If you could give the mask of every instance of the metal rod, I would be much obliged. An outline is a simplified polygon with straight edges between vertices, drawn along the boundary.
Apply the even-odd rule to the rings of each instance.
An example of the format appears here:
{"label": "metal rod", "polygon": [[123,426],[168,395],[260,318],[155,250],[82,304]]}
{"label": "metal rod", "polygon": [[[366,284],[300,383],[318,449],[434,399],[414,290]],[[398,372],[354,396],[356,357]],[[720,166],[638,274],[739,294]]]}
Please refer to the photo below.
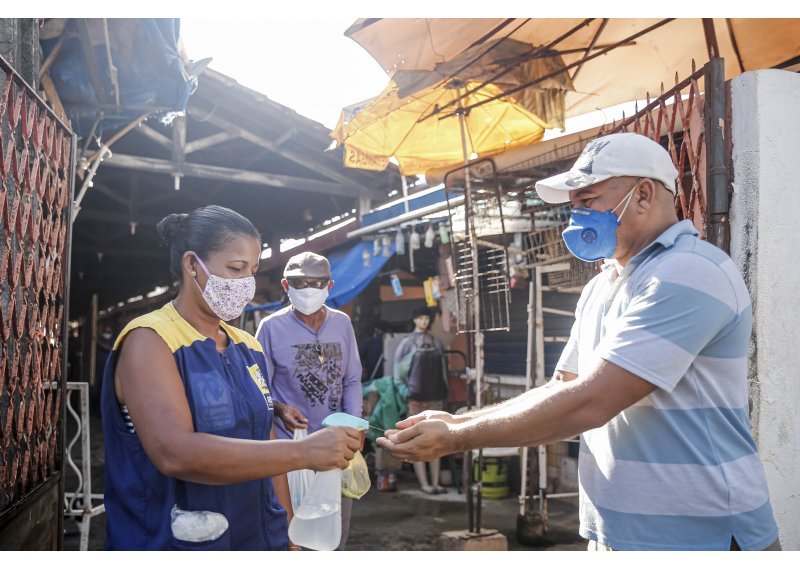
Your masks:
{"label": "metal rod", "polygon": [[466,492],[467,511],[468,519],[468,531],[473,534],[475,530],[473,503],[473,487],[472,480],[473,474],[472,451],[470,450],[464,453],[464,458],[461,462],[464,464],[463,481]]}
{"label": "metal rod", "polygon": [[471,190],[471,180],[469,164],[469,157],[467,146],[465,115],[459,113],[462,148],[465,167],[465,217],[471,248],[471,257],[474,263],[474,267],[472,271],[474,296],[472,301],[474,322],[474,328],[476,388],[476,408],[481,409],[481,392],[483,368],[483,335],[481,331],[480,304],[480,287],[477,238],[473,213],[473,198]]}
{"label": "metal rod", "polygon": [[681,90],[688,86],[694,81],[704,76],[705,72],[705,67],[685,79],[676,85],[668,91],[632,116],[616,124],[614,131],[622,131],[628,125],[635,121],[638,116],[656,108],[663,102],[672,97],[678,98]]}
{"label": "metal rod", "polygon": [[[527,312],[527,328],[528,332],[527,337],[527,347],[525,389],[526,392],[532,389],[533,383],[534,361],[535,311],[535,284],[533,271],[529,269],[529,290]],[[520,515],[526,514],[526,501],[528,494],[527,487],[528,479],[529,449],[527,446],[522,449],[521,466],[521,484],[520,507]]]}
{"label": "metal rod", "polygon": [[86,141],[81,152],[81,157],[87,152],[97,128],[97,127],[103,119],[104,115],[103,111],[99,111],[97,116],[87,137],[86,136]]}
{"label": "metal rod", "polygon": [[535,328],[536,332],[535,347],[535,362],[534,385],[541,386],[544,382],[544,323],[542,307],[543,298],[542,289],[542,272],[541,267],[534,267],[535,291]]}
{"label": "metal rod", "polygon": [[575,313],[571,311],[552,308],[543,307],[542,312],[556,315],[560,315],[570,317],[575,317]]}
{"label": "metal rod", "polygon": [[111,44],[109,36],[108,23],[107,19],[103,17],[103,28],[106,47],[106,53],[109,75],[110,80],[114,89],[115,101],[116,107],[119,108],[120,102],[120,90],[118,80],[118,71],[115,65],[114,66],[111,50]]}
{"label": "metal rod", "polygon": [[[104,146],[108,148],[138,125],[152,113],[148,111],[139,116],[138,118],[131,122],[111,138]],[[103,150],[102,148],[95,152],[89,159],[90,161],[96,159],[101,153]]]}
{"label": "metal rod", "polygon": [[712,18],[702,18],[702,23],[708,52],[710,60],[720,56],[715,30],[714,22]]}
{"label": "metal rod", "polygon": [[745,68],[739,49],[733,29],[731,19],[726,17],[726,23],[733,50],[736,56],[741,72],[745,72]]}
{"label": "metal rod", "polygon": [[[89,531],[89,524],[92,512],[92,502],[91,457],[90,433],[88,383],[80,383],[79,388],[81,423],[82,466],[84,483],[81,497],[83,513],[83,521],[81,525],[80,550],[84,551],[88,550]],[[94,295],[94,304],[96,307],[96,295]]]}
{"label": "metal rod", "polygon": [[[594,48],[600,36],[609,22],[609,18],[604,18],[599,27],[595,35],[584,53],[584,57],[588,56]],[[583,67],[583,63],[581,63],[575,70],[570,80],[574,82],[577,76]]]}
{"label": "metal rod", "polygon": [[489,39],[516,19],[517,18],[507,18],[497,26],[491,30],[486,34],[471,44],[467,49],[470,49],[483,43]]}
{"label": "metal rod", "polygon": [[[590,24],[594,18],[587,18],[582,22],[546,45],[532,48],[529,53],[524,54],[506,63],[504,70],[492,76],[477,86],[466,91],[463,96],[459,93],[457,101],[450,101],[425,118],[426,119],[435,114],[437,114],[457,103],[460,109],[462,106],[462,99],[478,91],[488,85],[494,83],[499,79],[511,72],[518,65],[536,57],[542,53],[547,53],[550,49],[582,28]],[[472,108],[479,105],[471,105],[470,107],[466,107],[468,112]]]}
{"label": "metal rod", "polygon": [[546,501],[547,497],[546,493],[547,485],[547,449],[546,445],[538,445],[538,465],[539,473],[538,482],[539,488],[538,492],[540,499],[540,512],[542,516],[546,528],[547,520],[547,514]]}
{"label": "metal rod", "polygon": [[[61,389],[61,401],[60,416],[66,421],[66,389],[68,362],[70,326],[67,324],[70,320],[70,288],[72,265],[73,205],[74,200],[76,175],[75,168],[78,147],[77,136],[68,128],[67,132],[71,137],[71,162],[66,169],[69,181],[69,191],[66,210],[63,214],[68,227],[66,233],[62,260],[64,268],[63,273],[63,319],[61,323],[61,375],[49,383],[50,388]],[[58,513],[58,548],[63,550],[64,518],[65,502],[59,498]],[[58,450],[62,464],[66,462],[66,441],[65,428],[60,428],[57,436]],[[64,494],[65,486],[65,476],[60,474],[58,483],[60,496]],[[63,122],[56,117],[57,121],[63,126]],[[55,115],[47,109],[50,114]]]}
{"label": "metal rod", "polygon": [[[226,182],[267,186],[295,188],[299,190],[330,195],[341,195],[349,197],[356,197],[355,190],[351,187],[328,181],[306,178],[300,178],[289,175],[267,173],[189,162],[184,162],[183,169],[183,174],[188,177],[207,178]],[[127,155],[117,153],[106,163],[108,167],[122,168],[169,175],[173,175],[175,166],[171,160]],[[206,203],[208,198],[203,198]]]}
{"label": "metal rod", "polygon": [[[501,98],[506,97],[520,91],[531,87],[555,76],[563,72],[601,56],[616,48],[626,44],[674,20],[674,18],[669,18],[661,21],[609,47],[598,52],[531,81],[510,89],[492,97],[480,101],[463,108],[464,112],[468,112],[475,108]],[[458,113],[458,111],[440,117],[440,120]]]}
{"label": "metal rod", "polygon": [[[69,494],[69,500],[66,504],[66,508],[70,510],[75,510],[74,502],[83,490],[85,478],[81,469],[75,463],[72,457],[72,449],[81,437],[83,429],[82,426],[81,415],[74,410],[72,406],[72,394],[73,390],[70,385],[67,389],[63,391],[62,397],[66,397],[66,407],[69,414],[75,421],[77,430],[67,446],[67,459],[65,463],[69,465],[75,473],[77,480],[77,485],[75,491]],[[62,420],[66,423],[68,417],[64,416]]]}
{"label": "metal rod", "polygon": [[14,68],[9,62],[0,55],[0,68],[6,73],[12,76],[16,83],[21,86],[27,91],[27,94],[48,111],[52,119],[54,119],[63,129],[72,134],[72,129],[57,115],[51,111],[51,108],[45,100],[41,98],[36,90],[28,84],[25,80]]}
{"label": "metal rod", "polygon": [[58,55],[68,34],[66,24],[65,27],[59,37],[59,38],[39,70],[39,80],[48,72]]}
{"label": "metal rod", "polygon": [[709,219],[709,231],[708,238],[710,242],[725,251],[729,251],[730,238],[729,231],[729,176],[725,158],[725,143],[726,97],[724,77],[724,59],[714,58],[706,65],[705,98],[705,122],[704,127],[706,143],[707,212]]}
{"label": "metal rod", "polygon": [[409,213],[408,191],[408,187],[405,175],[401,173],[400,177],[402,190],[404,211],[405,215]]}
{"label": "metal rod", "polygon": [[[481,409],[481,395],[483,364],[483,335],[481,331],[480,304],[481,306],[477,241],[473,211],[473,198],[471,188],[471,178],[470,174],[465,115],[461,112],[459,119],[461,134],[462,150],[465,168],[465,219],[471,247],[471,254],[474,264],[472,272],[474,294],[472,300],[474,323],[476,405],[477,409]],[[475,532],[480,532],[480,527],[482,500],[482,491],[481,487],[482,475],[482,449],[478,455],[478,477],[476,486],[477,494]],[[459,106],[462,105],[458,96]]]}
{"label": "metal rod", "polygon": [[81,209],[80,205],[85,194],[88,189],[92,184],[92,181],[100,164],[104,159],[106,155],[111,153],[107,146],[103,145],[99,151],[98,157],[93,162],[83,183],[80,191],[73,203],[73,206],[71,212],[71,220],[73,223]]}
{"label": "metal rod", "polygon": [[97,335],[98,309],[98,296],[95,292],[91,297],[90,310],[90,323],[89,327],[90,343],[88,376],[88,384],[95,385],[96,375]]}
{"label": "metal rod", "polygon": [[[563,498],[578,497],[580,492],[566,492],[564,493],[558,493],[546,494],[544,498],[546,500],[559,498]],[[541,497],[537,495],[532,497],[533,500],[541,499]]]}
{"label": "metal rod", "polygon": [[99,102],[102,104],[110,104],[109,98],[104,86],[99,70],[99,66],[92,47],[88,25],[88,20],[84,18],[80,18],[75,20],[81,50],[86,68],[88,71],[91,84]]}
{"label": "metal rod", "polygon": [[482,485],[483,463],[483,451],[481,448],[478,453],[478,473],[476,481],[476,490],[477,494],[476,503],[476,515],[475,532],[479,534],[481,532],[482,510]]}
{"label": "metal rod", "polygon": [[[447,82],[458,77],[457,76],[500,45],[504,40],[517,31],[531,19],[529,17],[504,36],[499,41],[477,55],[471,60],[455,71],[449,74],[443,81]],[[467,50],[479,45],[485,42],[498,31],[506,26],[517,18],[510,18],[469,46]]]}
{"label": "metal rod", "polygon": [[[508,290],[507,284],[511,279],[509,271],[508,251],[504,238],[503,243],[502,250],[492,250],[488,253],[495,258],[502,266],[504,280],[503,287],[506,294]],[[502,235],[506,235],[505,222],[503,212],[502,194],[499,182],[497,179],[497,171],[496,166],[493,160],[489,158],[495,182],[495,196],[496,196]],[[506,297],[505,306],[505,322],[510,330],[510,304],[508,297]],[[501,325],[503,322],[500,315],[502,308],[500,296],[498,294],[497,299],[497,309],[496,313],[501,320]]]}

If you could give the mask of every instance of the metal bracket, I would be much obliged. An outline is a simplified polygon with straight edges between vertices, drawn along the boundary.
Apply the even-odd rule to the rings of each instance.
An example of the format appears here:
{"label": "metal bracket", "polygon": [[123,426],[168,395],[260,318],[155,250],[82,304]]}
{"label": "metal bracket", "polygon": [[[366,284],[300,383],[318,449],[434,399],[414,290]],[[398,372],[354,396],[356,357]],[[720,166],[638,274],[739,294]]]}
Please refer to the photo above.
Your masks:
{"label": "metal bracket", "polygon": [[[66,461],[76,474],[78,479],[78,484],[75,490],[64,494],[65,505],[64,516],[80,517],[80,551],[88,551],[88,545],[91,519],[105,512],[105,506],[103,502],[104,494],[92,493],[91,458],[89,413],[89,382],[67,382],[66,399],[66,407],[68,412],[76,421],[78,428],[75,435],[68,444],[66,455]],[[72,451],[79,438],[81,442],[81,467],[76,466],[72,456]],[[79,394],[80,416],[72,407],[72,393],[76,390]],[[100,500],[99,504],[93,505],[93,500]]]}

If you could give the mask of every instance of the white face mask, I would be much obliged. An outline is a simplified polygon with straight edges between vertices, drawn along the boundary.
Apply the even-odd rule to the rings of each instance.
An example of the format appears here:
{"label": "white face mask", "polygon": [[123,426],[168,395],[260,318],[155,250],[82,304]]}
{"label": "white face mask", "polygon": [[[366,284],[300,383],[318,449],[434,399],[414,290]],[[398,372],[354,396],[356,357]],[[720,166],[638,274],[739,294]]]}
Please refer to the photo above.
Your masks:
{"label": "white face mask", "polygon": [[316,289],[310,287],[298,290],[290,286],[288,289],[288,296],[294,308],[306,315],[310,315],[321,309],[327,299],[329,292],[328,286],[322,289]]}
{"label": "white face mask", "polygon": [[240,316],[249,302],[253,299],[255,292],[255,280],[254,276],[232,279],[219,277],[210,273],[199,256],[195,255],[199,264],[208,277],[204,290],[200,287],[199,283],[195,282],[202,293],[204,299],[211,310],[223,321],[230,321]]}

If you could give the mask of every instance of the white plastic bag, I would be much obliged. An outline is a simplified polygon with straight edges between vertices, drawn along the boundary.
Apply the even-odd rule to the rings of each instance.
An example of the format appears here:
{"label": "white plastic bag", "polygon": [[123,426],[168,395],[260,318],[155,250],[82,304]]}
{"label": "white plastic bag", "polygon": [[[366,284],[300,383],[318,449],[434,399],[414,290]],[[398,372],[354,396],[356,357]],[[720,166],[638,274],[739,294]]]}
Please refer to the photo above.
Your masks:
{"label": "white plastic bag", "polygon": [[[288,483],[293,510],[297,510],[308,491],[314,478],[315,474],[313,470],[305,469],[287,472]],[[307,430],[296,428],[294,431],[294,440],[301,440],[307,437]]]}
{"label": "white plastic bag", "polygon": [[292,542],[309,549],[330,551],[336,549],[341,539],[341,485],[342,471],[338,469],[316,473],[310,488],[298,507],[294,509],[294,516],[288,530],[289,537]]}
{"label": "white plastic bag", "polygon": [[184,511],[174,505],[171,511],[171,526],[173,537],[178,540],[197,543],[216,540],[228,529],[229,524],[225,516],[219,513],[207,511]]}

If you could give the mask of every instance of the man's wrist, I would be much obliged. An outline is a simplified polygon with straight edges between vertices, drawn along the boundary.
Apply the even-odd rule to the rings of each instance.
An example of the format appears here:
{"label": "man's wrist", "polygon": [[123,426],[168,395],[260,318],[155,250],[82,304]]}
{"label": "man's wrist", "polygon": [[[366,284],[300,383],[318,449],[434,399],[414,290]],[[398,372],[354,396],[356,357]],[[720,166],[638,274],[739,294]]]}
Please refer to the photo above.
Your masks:
{"label": "man's wrist", "polygon": [[450,453],[463,452],[471,450],[473,446],[472,441],[472,430],[469,426],[468,420],[449,425],[451,434],[450,438],[450,442],[452,446]]}
{"label": "man's wrist", "polygon": [[462,414],[456,415],[452,415],[454,419],[453,423],[456,424],[463,424],[470,421],[473,417],[471,412],[469,413]]}

